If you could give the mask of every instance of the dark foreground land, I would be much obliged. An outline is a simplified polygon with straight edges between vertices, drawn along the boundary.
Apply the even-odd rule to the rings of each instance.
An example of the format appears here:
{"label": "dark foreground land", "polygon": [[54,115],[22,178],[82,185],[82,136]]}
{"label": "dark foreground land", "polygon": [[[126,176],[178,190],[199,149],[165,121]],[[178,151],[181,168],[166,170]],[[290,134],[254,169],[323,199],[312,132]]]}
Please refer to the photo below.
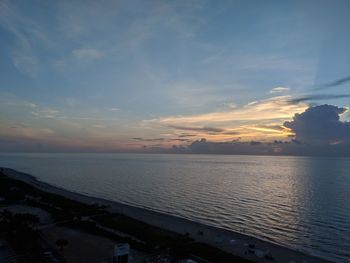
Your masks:
{"label": "dark foreground land", "polygon": [[[12,254],[7,257],[8,262],[84,262],[102,262],[108,262],[113,250],[113,243],[129,243],[133,254],[130,261],[137,262],[180,262],[185,259],[192,259],[198,262],[251,262],[203,243],[196,242],[188,235],[182,235],[150,225],[123,215],[108,212],[105,206],[97,205],[89,205],[55,194],[44,191],[24,182],[10,178],[1,171],[0,176],[0,231],[1,249],[8,249]],[[41,222],[42,213],[51,219]],[[74,251],[67,252],[71,246],[75,246]],[[14,213],[11,208],[18,208]],[[93,251],[86,250],[90,247]],[[86,253],[91,255],[86,257]]]}
{"label": "dark foreground land", "polygon": [[66,262],[70,263],[81,262],[87,263],[110,262],[115,244],[120,243],[128,243],[131,249],[129,262],[182,262],[186,263],[201,262],[218,262],[222,263],[235,262],[254,262],[265,263],[272,262],[317,263],[330,262],[265,241],[238,233],[201,224],[184,219],[140,208],[74,193],[37,181],[34,177],[8,169],[1,168],[0,173],[0,262]]}

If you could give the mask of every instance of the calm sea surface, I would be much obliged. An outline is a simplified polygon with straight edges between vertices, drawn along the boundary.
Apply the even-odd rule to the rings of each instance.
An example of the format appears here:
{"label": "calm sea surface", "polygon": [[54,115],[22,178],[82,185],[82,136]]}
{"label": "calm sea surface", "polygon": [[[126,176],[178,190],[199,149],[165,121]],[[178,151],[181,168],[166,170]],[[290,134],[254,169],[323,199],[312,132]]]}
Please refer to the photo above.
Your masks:
{"label": "calm sea surface", "polygon": [[338,262],[350,262],[350,158],[277,157],[205,155],[107,154],[0,154],[0,166],[10,167],[36,176],[40,180],[73,191],[124,203],[148,208],[211,225],[237,231],[245,231],[245,233],[289,247]]}

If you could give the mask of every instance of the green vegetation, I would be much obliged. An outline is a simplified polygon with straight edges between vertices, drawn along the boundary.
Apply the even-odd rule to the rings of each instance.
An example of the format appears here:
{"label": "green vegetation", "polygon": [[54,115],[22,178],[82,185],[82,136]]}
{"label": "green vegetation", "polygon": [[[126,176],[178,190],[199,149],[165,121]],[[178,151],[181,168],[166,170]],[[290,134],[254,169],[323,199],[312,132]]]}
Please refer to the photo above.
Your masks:
{"label": "green vegetation", "polygon": [[86,221],[74,220],[76,221],[71,221],[64,224],[64,225],[75,229],[79,229],[83,231],[91,234],[105,237],[116,242],[117,243],[129,243],[131,247],[137,250],[145,252],[151,252],[153,251],[152,247],[148,244],[143,242],[139,242],[133,239],[125,237],[123,237],[115,233],[110,232],[98,227],[95,222]]}
{"label": "green vegetation", "polygon": [[190,244],[185,248],[189,254],[195,255],[212,262],[229,263],[235,262],[236,263],[251,263],[251,261],[240,258],[229,253],[223,251],[219,249],[206,244],[196,242]]}
{"label": "green vegetation", "polygon": [[77,216],[85,216],[95,214],[101,211],[100,207],[92,205],[87,205],[64,197],[59,195],[46,192],[32,186],[21,181],[9,178],[0,172],[0,191],[1,195],[9,201],[16,202],[22,201],[29,205],[38,207],[42,208],[50,213],[56,221],[59,221],[71,219]]}
{"label": "green vegetation", "polygon": [[153,246],[166,247],[171,247],[175,246],[192,241],[193,240],[185,236],[150,225],[123,215],[118,214],[116,215],[109,215],[97,217],[94,220],[103,226],[113,229],[115,229],[133,236]]}
{"label": "green vegetation", "polygon": [[147,224],[138,220],[133,219],[123,215],[118,214],[114,215],[107,215],[96,217],[95,221],[104,226],[109,228],[118,230],[122,232],[127,233],[144,241],[148,244],[159,247],[161,249],[169,248],[169,251],[174,258],[183,258],[193,256],[201,258],[211,262],[230,263],[228,262],[246,263],[251,262],[206,244],[195,242],[186,235],[182,235]]}
{"label": "green vegetation", "polygon": [[39,233],[35,230],[34,226],[39,223],[39,219],[37,216],[30,214],[13,214],[5,209],[0,215],[0,231],[11,245],[13,247],[17,254],[21,255],[19,262],[24,263],[39,262],[37,263],[45,262],[40,252],[41,252],[40,240]]}
{"label": "green vegetation", "polygon": [[56,240],[56,245],[59,247],[61,251],[63,250],[65,246],[68,246],[69,242],[65,239],[60,239]]}

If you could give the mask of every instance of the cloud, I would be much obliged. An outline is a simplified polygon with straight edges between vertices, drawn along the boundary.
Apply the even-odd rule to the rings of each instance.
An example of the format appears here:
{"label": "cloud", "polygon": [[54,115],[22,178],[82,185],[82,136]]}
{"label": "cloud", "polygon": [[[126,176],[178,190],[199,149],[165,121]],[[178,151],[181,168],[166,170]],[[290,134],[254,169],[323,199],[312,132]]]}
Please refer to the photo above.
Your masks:
{"label": "cloud", "polygon": [[316,90],[325,89],[333,87],[336,87],[344,84],[348,82],[350,82],[350,76],[349,76],[342,78],[332,82],[325,84],[319,85],[316,89]]}
{"label": "cloud", "polygon": [[194,139],[206,138],[208,140],[217,142],[222,141],[229,141],[240,138],[245,141],[256,139],[267,141],[286,139],[292,134],[289,129],[281,128],[281,124],[285,121],[291,119],[295,113],[301,112],[308,108],[307,104],[303,102],[291,102],[292,96],[277,96],[267,99],[254,101],[243,106],[233,108],[227,108],[212,112],[194,115],[174,116],[163,117],[142,121],[142,126],[154,129],[164,128],[195,132]]}
{"label": "cloud", "polygon": [[334,99],[349,98],[350,96],[350,94],[318,94],[314,95],[309,95],[301,97],[290,99],[290,103],[294,104],[308,101],[325,100]]}
{"label": "cloud", "polygon": [[19,108],[29,108],[34,109],[38,107],[38,105],[30,101],[24,100],[11,93],[4,92],[0,92],[0,106],[12,107]]}
{"label": "cloud", "polygon": [[37,128],[18,126],[13,126],[6,130],[6,127],[4,130],[0,131],[0,136],[9,135],[12,137],[29,138],[35,138],[33,139],[47,137],[55,134],[55,133],[52,129],[48,128]]}
{"label": "cloud", "polygon": [[48,118],[55,118],[59,112],[58,110],[50,109],[51,108],[47,108],[45,109],[39,109],[35,111],[32,112],[32,116],[33,115],[37,117]]}
{"label": "cloud", "polygon": [[79,102],[76,98],[68,97],[64,99],[64,102],[70,107],[74,107],[78,105],[79,103]]}
{"label": "cloud", "polygon": [[96,49],[88,48],[82,48],[80,49],[76,49],[72,51],[73,56],[78,59],[83,60],[96,60],[101,59],[104,55],[105,54],[101,51]]}
{"label": "cloud", "polygon": [[269,91],[271,92],[268,92],[272,94],[277,93],[284,93],[290,91],[290,89],[286,87],[284,87],[278,86],[280,87],[276,87]]}
{"label": "cloud", "polygon": [[250,126],[246,126],[245,128],[258,131],[274,133],[274,132],[277,133],[285,132],[286,128],[282,125],[272,124],[263,125],[262,123],[262,125]]}
{"label": "cloud", "polygon": [[350,122],[344,122],[340,121],[340,115],[345,113],[348,109],[346,108],[329,105],[322,105],[308,108],[307,110],[299,114],[295,114],[292,121],[285,121],[284,126],[290,129],[295,133],[295,138],[300,141],[309,143],[324,144],[341,143],[350,141]]}
{"label": "cloud", "polygon": [[[296,140],[288,141],[277,141],[270,142],[252,141],[242,142],[238,140],[227,142],[212,142],[205,139],[197,140],[186,147],[182,146],[175,146],[171,149],[168,150],[168,152],[197,154],[236,154],[243,155],[241,154],[252,155],[281,155],[304,156],[350,156],[350,143],[336,144],[331,145],[327,144],[317,145],[313,145],[302,143]],[[164,151],[164,147],[163,149],[155,149],[155,151]]]}
{"label": "cloud", "polygon": [[[36,108],[30,113],[37,118],[51,119],[56,120],[72,120],[93,121],[116,121],[120,119],[118,118],[109,118],[99,117],[87,116],[83,116],[65,115],[64,113],[54,109],[48,108],[41,108],[34,104],[26,102],[23,104],[25,102],[21,102],[21,104],[12,104],[17,106],[17,105],[25,107]],[[97,128],[101,128],[103,127],[99,124],[93,126]]]}
{"label": "cloud", "polygon": [[264,143],[259,141],[255,141],[241,142],[237,140],[229,142],[212,142],[205,139],[195,141],[186,148],[187,152],[191,153],[202,154],[237,154],[260,155],[268,155],[280,153],[276,151],[280,146],[276,147],[274,143]]}
{"label": "cloud", "polygon": [[268,99],[251,102],[244,106],[222,111],[217,111],[195,115],[162,117],[157,119],[145,120],[146,123],[157,123],[166,126],[175,126],[184,127],[197,125],[203,127],[217,126],[226,123],[234,124],[234,122],[250,122],[255,124],[260,121],[279,120],[285,120],[291,118],[296,113],[305,110],[308,106],[307,104],[297,101],[293,101],[291,96],[276,96]]}
{"label": "cloud", "polygon": [[28,18],[21,15],[18,9],[12,2],[4,0],[0,2],[0,27],[2,27],[9,32],[14,36],[14,43],[11,48],[11,55],[12,61],[15,67],[21,72],[26,75],[35,76],[39,71],[40,65],[39,60],[35,54],[33,46],[33,42],[40,40],[39,37],[41,34],[41,30],[40,26],[31,19]]}
{"label": "cloud", "polygon": [[120,108],[113,107],[111,108],[107,108],[107,110],[112,111],[120,111]]}
{"label": "cloud", "polygon": [[225,130],[220,128],[206,127],[195,127],[183,126],[173,125],[169,125],[168,127],[181,130],[196,131],[207,132],[220,133],[225,131]]}
{"label": "cloud", "polygon": [[106,126],[106,125],[95,124],[91,126],[94,128],[102,129],[107,127]]}
{"label": "cloud", "polygon": [[230,109],[234,109],[237,108],[237,105],[231,102],[232,103],[224,103],[224,106]]}
{"label": "cloud", "polygon": [[37,117],[44,118],[62,120],[74,120],[99,121],[117,121],[120,119],[116,118],[103,118],[84,116],[67,116],[52,114],[40,114],[40,112],[32,112],[33,115]]}
{"label": "cloud", "polygon": [[198,136],[195,134],[180,134],[179,136],[180,138],[193,137]]}
{"label": "cloud", "polygon": [[31,76],[35,76],[38,72],[39,68],[39,63],[38,59],[33,56],[28,50],[24,50],[24,47],[22,50],[18,50],[14,52],[13,53],[13,62],[16,68],[23,73]]}
{"label": "cloud", "polygon": [[[169,145],[169,143],[183,142],[187,142],[191,141],[191,140],[183,138],[147,138],[135,137],[131,139],[137,141],[138,141],[146,143],[150,143],[152,144],[148,146],[155,147],[153,146],[161,147],[165,148],[163,147],[166,145]],[[158,143],[159,144],[154,144],[154,143]],[[164,144],[162,143],[165,143],[165,145]]]}
{"label": "cloud", "polygon": [[8,101],[6,102],[0,101],[0,105],[1,104],[12,107],[18,107],[31,108],[35,108],[38,106],[35,104],[30,102],[24,101]]}
{"label": "cloud", "polygon": [[167,140],[164,138],[145,138],[135,137],[131,139],[138,141],[153,142],[161,142]]}

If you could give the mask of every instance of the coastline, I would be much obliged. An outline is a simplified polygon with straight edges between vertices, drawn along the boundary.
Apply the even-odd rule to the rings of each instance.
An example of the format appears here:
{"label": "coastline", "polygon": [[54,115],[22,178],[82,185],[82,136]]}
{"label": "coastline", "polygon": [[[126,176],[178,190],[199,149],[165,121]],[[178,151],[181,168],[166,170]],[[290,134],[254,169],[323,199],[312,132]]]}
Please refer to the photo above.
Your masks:
{"label": "coastline", "polygon": [[281,246],[268,241],[266,241],[240,233],[206,225],[175,216],[142,208],[94,197],[89,196],[69,191],[38,180],[34,176],[24,173],[19,172],[9,168],[3,168],[3,173],[9,177],[26,183],[47,192],[57,194],[76,201],[87,204],[97,204],[107,206],[106,211],[113,213],[118,213],[154,226],[175,232],[183,235],[187,234],[196,241],[207,244],[246,259],[256,262],[271,262],[271,260],[260,258],[253,254],[246,253],[248,244],[253,244],[263,251],[269,250],[274,259],[274,262],[300,262],[304,263],[331,262],[326,260]]}

